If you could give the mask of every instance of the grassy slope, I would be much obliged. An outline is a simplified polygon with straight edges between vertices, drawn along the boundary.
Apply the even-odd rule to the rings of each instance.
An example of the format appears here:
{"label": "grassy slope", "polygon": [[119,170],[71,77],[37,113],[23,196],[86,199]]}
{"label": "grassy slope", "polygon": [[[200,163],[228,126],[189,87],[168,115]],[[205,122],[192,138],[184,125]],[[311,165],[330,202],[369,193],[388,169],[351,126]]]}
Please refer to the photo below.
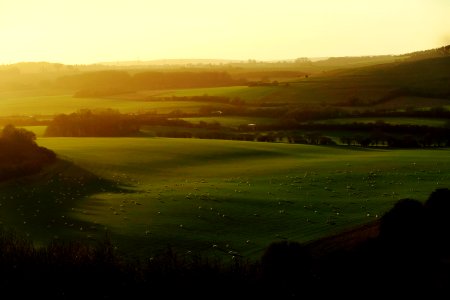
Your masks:
{"label": "grassy slope", "polygon": [[81,227],[88,228],[87,223],[78,220],[74,220],[69,217],[69,213],[78,205],[79,199],[105,191],[117,192],[122,191],[110,181],[101,179],[90,172],[80,168],[69,162],[60,160],[46,168],[39,174],[0,183],[0,224],[17,229],[38,243],[45,242],[57,237],[86,238],[85,234],[78,234]]}
{"label": "grassy slope", "polygon": [[353,95],[364,100],[372,100],[378,97],[386,95],[390,90],[398,88],[407,88],[412,91],[419,92],[423,92],[435,94],[448,93],[449,91],[450,76],[448,72],[450,65],[450,57],[443,57],[409,62],[410,61],[385,64],[348,70],[330,72],[324,79],[328,79],[329,89],[338,89],[349,92],[353,90]]}
{"label": "grassy slope", "polygon": [[[450,57],[444,57],[415,61],[405,61],[358,68],[332,71],[294,82],[288,87],[284,86],[272,87],[234,87],[199,89],[191,89],[175,91],[160,91],[157,96],[186,96],[205,95],[234,97],[238,96],[249,103],[272,102],[301,105],[319,105],[343,102],[355,97],[367,102],[376,101],[389,94],[392,90],[400,88],[407,88],[412,91],[422,93],[436,95],[448,93],[450,84],[448,72],[450,64]],[[408,106],[415,107],[426,107],[442,105],[450,105],[450,100],[439,97],[418,97],[408,96],[395,99],[377,105],[377,108],[402,109]]]}
{"label": "grassy slope", "polygon": [[[18,186],[2,189],[2,220],[5,224],[15,226],[41,241],[55,236],[92,240],[102,239],[107,230],[122,250],[132,254],[149,256],[170,244],[181,252],[189,251],[222,256],[232,249],[248,257],[257,257],[270,242],[285,238],[301,241],[309,241],[352,226],[376,219],[400,198],[411,197],[424,200],[432,189],[449,183],[450,157],[448,150],[410,151],[368,151],[298,145],[181,139],[137,138],[109,139],[39,138],[39,144],[54,150],[63,158],[73,161],[86,170],[128,188],[128,192],[114,190],[108,183],[92,180],[89,189],[82,195],[66,187],[48,174],[43,184],[37,180],[32,194],[14,194]],[[30,205],[19,199],[25,196],[36,201],[36,196],[49,202]],[[47,217],[33,218],[37,204]]]}

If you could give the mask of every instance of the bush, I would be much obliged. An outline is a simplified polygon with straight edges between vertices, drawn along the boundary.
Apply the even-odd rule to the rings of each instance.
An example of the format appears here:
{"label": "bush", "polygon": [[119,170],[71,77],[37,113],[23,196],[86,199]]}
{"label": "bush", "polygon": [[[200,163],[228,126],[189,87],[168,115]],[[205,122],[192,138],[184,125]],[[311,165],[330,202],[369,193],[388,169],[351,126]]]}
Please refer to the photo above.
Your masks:
{"label": "bush", "polygon": [[6,125],[3,130],[0,137],[0,181],[33,174],[39,172],[44,166],[53,162],[56,160],[56,154],[52,151],[42,147],[39,147],[35,142],[35,137],[34,133],[20,128],[18,129],[11,125]]}

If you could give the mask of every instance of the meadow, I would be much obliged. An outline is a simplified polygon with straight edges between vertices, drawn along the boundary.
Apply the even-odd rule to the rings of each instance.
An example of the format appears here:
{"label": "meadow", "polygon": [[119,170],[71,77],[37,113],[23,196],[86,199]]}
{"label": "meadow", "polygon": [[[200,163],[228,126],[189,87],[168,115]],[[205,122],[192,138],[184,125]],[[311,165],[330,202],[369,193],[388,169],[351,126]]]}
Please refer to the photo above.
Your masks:
{"label": "meadow", "polygon": [[91,242],[110,236],[119,249],[128,255],[148,258],[170,247],[186,255],[198,254],[229,259],[237,255],[253,259],[258,258],[270,242],[280,240],[311,241],[356,225],[376,220],[399,199],[408,197],[424,201],[432,190],[448,185],[450,173],[450,150],[383,150],[284,144],[209,140],[154,138],[38,138],[39,144],[53,150],[63,159],[76,164],[60,163],[40,175],[13,183],[3,183],[0,212],[0,221],[26,234],[38,243],[45,243],[52,239],[79,239]]}
{"label": "meadow", "polygon": [[[308,242],[378,219],[400,199],[409,198],[425,201],[430,192],[439,187],[448,187],[450,171],[450,149],[438,149],[434,143],[426,149],[393,149],[302,145],[298,144],[192,139],[153,138],[155,131],[174,131],[175,127],[142,126],[141,134],[148,137],[92,138],[69,138],[43,137],[47,123],[28,127],[25,123],[20,125],[36,133],[40,145],[55,151],[61,160],[38,175],[0,183],[0,222],[21,232],[41,246],[53,239],[68,240],[78,239],[91,243],[110,237],[121,252],[129,256],[150,257],[170,246],[184,255],[200,254],[230,259],[234,256],[257,259],[271,242],[285,240]],[[329,119],[320,117],[313,122],[332,124],[344,124],[356,121],[365,123],[381,120],[392,125],[426,125],[432,127],[443,127],[448,121],[443,117],[383,116],[383,112],[421,111],[449,106],[447,77],[450,60],[443,58],[314,73],[307,77],[286,78],[281,82],[260,82],[253,86],[248,85],[183,89],[140,90],[100,97],[74,98],[77,90],[58,86],[56,81],[45,87],[16,88],[0,91],[0,116],[4,121],[10,116],[31,116],[49,123],[55,114],[72,113],[81,109],[114,109],[126,114],[157,113],[166,118],[179,117],[195,124],[220,122],[223,127],[214,130],[232,131],[243,124],[271,125],[285,121],[301,123],[304,116],[308,122],[308,111],[335,111]],[[171,97],[189,97],[205,95],[241,99],[246,103],[216,102],[212,99],[197,102],[186,99],[171,100]],[[346,118],[338,116],[340,112],[377,110],[374,117]],[[320,133],[339,141],[339,136],[356,134],[331,130]],[[231,108],[229,114],[217,115],[222,108]],[[208,130],[204,128],[185,127],[178,130]],[[273,130],[268,129],[254,134],[271,134]]]}
{"label": "meadow", "polygon": [[237,128],[241,125],[254,124],[269,124],[277,121],[272,118],[252,117],[227,116],[222,117],[222,116],[210,116],[206,117],[197,117],[181,118],[196,125],[201,122],[212,123],[216,123],[216,122],[225,127]]}
{"label": "meadow", "polygon": [[395,125],[414,125],[423,126],[438,127],[442,127],[446,125],[447,119],[431,118],[422,118],[388,117],[383,117],[375,118],[339,118],[320,121],[316,121],[315,123],[324,124],[342,124],[363,123],[374,123],[378,121],[381,121],[388,124]]}
{"label": "meadow", "polygon": [[190,112],[196,112],[202,103],[179,101],[170,102],[164,101],[151,101],[131,100],[100,98],[75,98],[69,94],[40,96],[21,96],[4,99],[0,99],[0,116],[34,116],[39,118],[46,117],[52,117],[57,114],[66,113],[71,113],[81,109],[101,110],[110,109],[114,109],[124,113],[132,113],[154,111],[161,113],[168,113],[176,109],[181,109]]}
{"label": "meadow", "polygon": [[249,103],[253,103],[270,95],[278,91],[280,87],[265,86],[259,87],[237,86],[232,86],[230,87],[197,88],[185,89],[167,90],[153,91],[145,93],[146,92],[137,93],[138,95],[151,96],[156,98],[163,97],[169,97],[173,96],[178,97],[186,97],[207,95],[210,96],[217,96],[234,98],[237,97]]}

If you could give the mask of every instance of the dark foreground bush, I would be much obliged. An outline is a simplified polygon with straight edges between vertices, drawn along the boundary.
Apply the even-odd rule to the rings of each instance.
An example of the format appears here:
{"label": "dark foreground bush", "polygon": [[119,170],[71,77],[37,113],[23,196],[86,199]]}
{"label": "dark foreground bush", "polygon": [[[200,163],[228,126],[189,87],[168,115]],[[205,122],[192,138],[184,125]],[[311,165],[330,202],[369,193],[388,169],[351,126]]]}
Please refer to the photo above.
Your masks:
{"label": "dark foreground bush", "polygon": [[252,262],[237,258],[227,263],[202,257],[180,255],[169,249],[147,261],[131,261],[115,252],[114,247],[107,239],[95,246],[78,243],[52,243],[46,247],[36,248],[28,241],[9,231],[0,231],[0,295],[7,299],[44,297],[48,299],[239,299],[264,299],[321,298],[325,296],[365,299],[388,295],[413,296],[424,295],[431,299],[434,295],[450,296],[450,251],[446,248],[449,234],[448,219],[444,211],[449,207],[449,189],[435,190],[425,205],[410,199],[402,200],[377,223],[380,235],[348,246],[356,232],[341,235],[339,239],[331,237],[307,245],[286,241],[270,244],[260,261]]}
{"label": "dark foreground bush", "polygon": [[6,125],[0,133],[0,181],[6,180],[38,173],[43,167],[56,161],[56,154],[52,151],[43,147],[38,146],[35,141],[36,137],[34,133],[21,128],[16,128],[12,125]]}
{"label": "dark foreground bush", "polygon": [[408,199],[400,200],[393,208],[382,217],[379,227],[380,231],[379,236],[358,245],[351,250],[342,252],[336,251],[324,259],[328,264],[322,264],[321,269],[318,273],[324,278],[319,285],[326,286],[343,287],[350,282],[354,284],[355,288],[372,295],[376,294],[380,296],[395,293],[404,297],[423,295],[429,298],[439,294],[450,297],[450,250],[449,243],[450,229],[448,215],[450,211],[450,191],[446,189],[440,189],[433,192],[424,206],[416,200]]}
{"label": "dark foreground bush", "polygon": [[9,231],[0,231],[0,295],[8,299],[22,299],[43,296],[47,299],[142,299],[140,298],[168,299],[192,296],[196,298],[211,298],[218,299],[234,297],[234,295],[249,295],[256,290],[256,279],[260,265],[236,259],[231,265],[198,257],[187,258],[177,254],[170,249],[146,262],[130,261],[116,253],[113,246],[107,239],[95,246],[78,243],[67,243],[55,242],[45,247],[37,248],[25,239]]}

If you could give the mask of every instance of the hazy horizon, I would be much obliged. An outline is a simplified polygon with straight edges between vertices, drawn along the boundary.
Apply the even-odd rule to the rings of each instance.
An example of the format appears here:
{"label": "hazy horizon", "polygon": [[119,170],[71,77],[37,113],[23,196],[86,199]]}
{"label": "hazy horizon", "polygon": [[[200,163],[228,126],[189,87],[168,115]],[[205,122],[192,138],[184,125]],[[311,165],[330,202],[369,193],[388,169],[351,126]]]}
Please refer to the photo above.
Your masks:
{"label": "hazy horizon", "polygon": [[311,2],[305,1],[281,0],[275,4],[256,1],[208,1],[202,0],[184,1],[170,0],[162,2],[156,1],[130,0],[125,3],[113,3],[103,0],[70,0],[66,1],[44,0],[38,2],[23,0],[3,0],[0,4],[0,64],[10,64],[20,62],[54,62],[68,64],[89,64],[106,62],[184,59],[254,60],[265,61],[287,60],[302,57],[321,57],[394,55],[440,47],[450,43],[450,2],[443,0],[388,1],[324,0]]}

